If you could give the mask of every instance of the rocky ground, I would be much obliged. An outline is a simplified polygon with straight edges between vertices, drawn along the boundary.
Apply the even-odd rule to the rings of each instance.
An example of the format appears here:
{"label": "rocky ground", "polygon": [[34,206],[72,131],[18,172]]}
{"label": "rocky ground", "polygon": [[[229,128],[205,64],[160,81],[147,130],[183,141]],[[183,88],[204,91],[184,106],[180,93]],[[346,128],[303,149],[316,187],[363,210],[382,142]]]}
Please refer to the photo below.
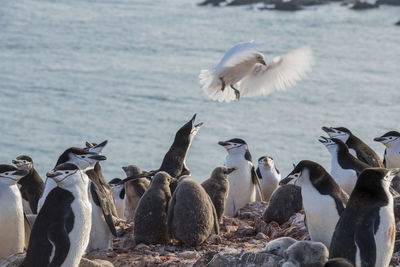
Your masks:
{"label": "rocky ground", "polygon": [[[247,265],[280,266],[285,260],[281,257],[263,252],[268,242],[279,237],[286,236],[292,237],[298,240],[310,240],[304,224],[304,215],[300,212],[293,215],[288,222],[280,225],[275,222],[265,223],[262,219],[262,215],[267,205],[266,203],[254,202],[241,209],[236,218],[224,217],[223,224],[220,225],[221,231],[220,236],[212,235],[203,245],[194,248],[181,246],[175,241],[167,245],[154,245],[134,244],[132,237],[133,236],[132,227],[128,227],[122,237],[114,240],[113,250],[92,252],[85,256],[86,259],[81,262],[81,267],[122,266],[208,266]],[[18,266],[25,254],[18,254],[0,262],[0,266]],[[400,266],[400,235],[397,231],[395,252],[390,266]],[[400,231],[400,222],[396,225]]]}

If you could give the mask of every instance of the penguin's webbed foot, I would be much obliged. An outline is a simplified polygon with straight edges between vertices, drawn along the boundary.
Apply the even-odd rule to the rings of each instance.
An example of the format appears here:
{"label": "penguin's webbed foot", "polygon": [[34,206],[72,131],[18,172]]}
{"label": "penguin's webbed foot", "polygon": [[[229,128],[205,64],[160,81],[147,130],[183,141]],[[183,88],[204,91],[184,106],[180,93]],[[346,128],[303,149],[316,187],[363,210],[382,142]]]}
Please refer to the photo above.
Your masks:
{"label": "penguin's webbed foot", "polygon": [[237,89],[231,84],[230,87],[234,90],[236,98],[236,100],[238,100],[239,102],[240,96],[240,91]]}
{"label": "penguin's webbed foot", "polygon": [[225,82],[222,77],[219,77],[219,78],[221,82],[221,91],[224,91],[226,85]]}

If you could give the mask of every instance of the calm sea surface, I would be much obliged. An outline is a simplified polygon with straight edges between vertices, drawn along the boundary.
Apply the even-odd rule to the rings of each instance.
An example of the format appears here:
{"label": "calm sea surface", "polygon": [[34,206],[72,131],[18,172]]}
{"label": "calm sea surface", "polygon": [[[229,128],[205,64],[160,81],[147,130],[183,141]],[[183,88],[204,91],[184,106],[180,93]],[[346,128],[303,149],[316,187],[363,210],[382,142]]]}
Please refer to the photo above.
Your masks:
{"label": "calm sea surface", "polygon": [[[134,162],[146,170],[158,168],[165,153],[169,149],[177,129],[198,112],[198,122],[204,122],[190,149],[187,164],[196,180],[201,181],[208,177],[213,168],[224,163],[226,152],[216,142],[239,136],[246,140],[255,161],[262,155],[271,155],[284,176],[292,169],[292,163],[305,159],[315,160],[330,170],[330,157],[327,150],[316,140],[322,133],[321,126],[347,126],[381,155],[385,147],[371,140],[390,130],[400,130],[399,118],[400,106],[400,28],[393,25],[400,17],[400,8],[385,6],[374,10],[356,12],[336,4],[317,7],[294,13],[250,10],[246,7],[220,8],[198,7],[195,1],[174,0],[164,1],[72,1],[22,1],[1,1],[0,10],[0,163],[10,163],[13,158],[21,154],[31,155],[42,178],[53,167],[59,155],[69,146],[83,146],[86,140],[97,142],[108,139],[109,143],[103,152],[109,159],[102,164],[106,178],[124,177],[121,167]],[[316,63],[308,78],[289,90],[257,98],[245,98],[230,104],[214,102],[206,98],[198,83],[199,69],[214,67],[227,49],[237,43],[252,40],[269,42],[269,48],[264,53],[267,59],[304,45],[312,46]]]}

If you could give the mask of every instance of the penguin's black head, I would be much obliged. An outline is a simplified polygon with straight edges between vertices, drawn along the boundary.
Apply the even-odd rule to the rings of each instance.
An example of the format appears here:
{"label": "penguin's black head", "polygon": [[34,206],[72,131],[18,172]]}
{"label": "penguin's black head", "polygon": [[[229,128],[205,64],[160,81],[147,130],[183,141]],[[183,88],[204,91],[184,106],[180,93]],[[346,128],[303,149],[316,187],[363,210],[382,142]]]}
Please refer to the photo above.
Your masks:
{"label": "penguin's black head", "polygon": [[62,153],[57,162],[56,165],[57,166],[61,164],[66,162],[74,164],[83,170],[89,169],[93,169],[94,165],[99,161],[107,160],[106,159],[106,157],[102,155],[81,148],[71,147]]}
{"label": "penguin's black head", "polygon": [[13,160],[12,161],[13,164],[19,169],[28,170],[28,171],[32,169],[33,167],[33,161],[31,157],[25,155],[21,155],[19,156]]}
{"label": "penguin's black head", "polygon": [[380,137],[374,138],[374,141],[380,142],[384,144],[386,147],[390,148],[399,143],[400,141],[400,133],[396,131],[389,131]]}
{"label": "penguin's black head", "polygon": [[195,121],[197,114],[194,114],[191,120],[190,120],[180,128],[177,132],[175,136],[174,143],[174,145],[185,146],[189,146],[193,140],[194,136],[196,135],[200,128],[203,124],[203,122],[199,123],[200,124],[195,124]]}
{"label": "penguin's black head", "polygon": [[394,177],[400,173],[400,169],[396,168],[395,169],[375,168],[367,168],[362,171],[358,178],[355,186],[351,196],[356,195],[362,195],[369,199],[379,198],[387,201],[387,196],[391,194],[389,190],[391,182]]}
{"label": "penguin's black head", "polygon": [[304,181],[304,179],[310,179],[310,181],[314,184],[318,183],[320,178],[324,175],[327,175],[327,173],[323,167],[319,164],[315,162],[308,160],[304,160],[300,161],[288,175],[288,176],[281,180],[280,184],[292,184],[301,185]]}
{"label": "penguin's black head", "polygon": [[72,175],[73,175],[79,171],[79,167],[71,163],[63,163],[58,165],[51,171],[47,172],[46,176],[49,178],[53,179],[56,183],[59,183],[63,181]]}
{"label": "penguin's black head", "polygon": [[274,167],[274,161],[272,157],[268,156],[263,156],[258,159],[258,163],[259,167],[270,168]]}
{"label": "penguin's black head", "polygon": [[346,143],[348,139],[352,134],[350,130],[344,127],[327,127],[325,126],[321,128],[332,138],[336,138],[341,140],[345,143]]}
{"label": "penguin's black head", "polygon": [[0,183],[6,184],[9,185],[13,185],[17,183],[20,179],[29,173],[29,171],[28,170],[18,169],[15,167],[11,165],[4,164],[0,164]]}
{"label": "penguin's black head", "polygon": [[230,155],[231,154],[240,153],[244,154],[249,151],[248,150],[247,143],[242,139],[238,138],[234,138],[226,141],[222,141],[218,142],[218,144],[224,147]]}
{"label": "penguin's black head", "polygon": [[324,144],[328,151],[332,153],[340,151],[348,151],[348,147],[347,146],[342,140],[335,138],[327,138],[323,136],[321,136],[318,140],[323,144]]}

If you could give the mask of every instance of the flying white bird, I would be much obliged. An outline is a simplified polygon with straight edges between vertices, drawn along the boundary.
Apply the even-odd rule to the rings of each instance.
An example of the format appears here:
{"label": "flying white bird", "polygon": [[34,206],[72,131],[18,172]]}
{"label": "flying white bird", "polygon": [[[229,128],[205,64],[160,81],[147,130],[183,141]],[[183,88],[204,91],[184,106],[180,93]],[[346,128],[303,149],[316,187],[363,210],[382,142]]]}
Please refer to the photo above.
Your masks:
{"label": "flying white bird", "polygon": [[[304,47],[293,50],[284,55],[273,58],[271,62],[266,63],[263,54],[258,50],[266,44],[260,43],[247,42],[237,44],[228,51],[223,57],[217,66],[212,70],[201,70],[199,77],[200,82],[206,94],[212,99],[220,102],[224,101],[229,102],[235,99],[239,100],[240,96],[247,97],[261,95],[266,95],[276,90],[282,90],[292,86],[302,78],[307,72],[311,70],[312,60],[312,50],[308,47]],[[234,90],[226,89],[225,86],[229,86]]]}

